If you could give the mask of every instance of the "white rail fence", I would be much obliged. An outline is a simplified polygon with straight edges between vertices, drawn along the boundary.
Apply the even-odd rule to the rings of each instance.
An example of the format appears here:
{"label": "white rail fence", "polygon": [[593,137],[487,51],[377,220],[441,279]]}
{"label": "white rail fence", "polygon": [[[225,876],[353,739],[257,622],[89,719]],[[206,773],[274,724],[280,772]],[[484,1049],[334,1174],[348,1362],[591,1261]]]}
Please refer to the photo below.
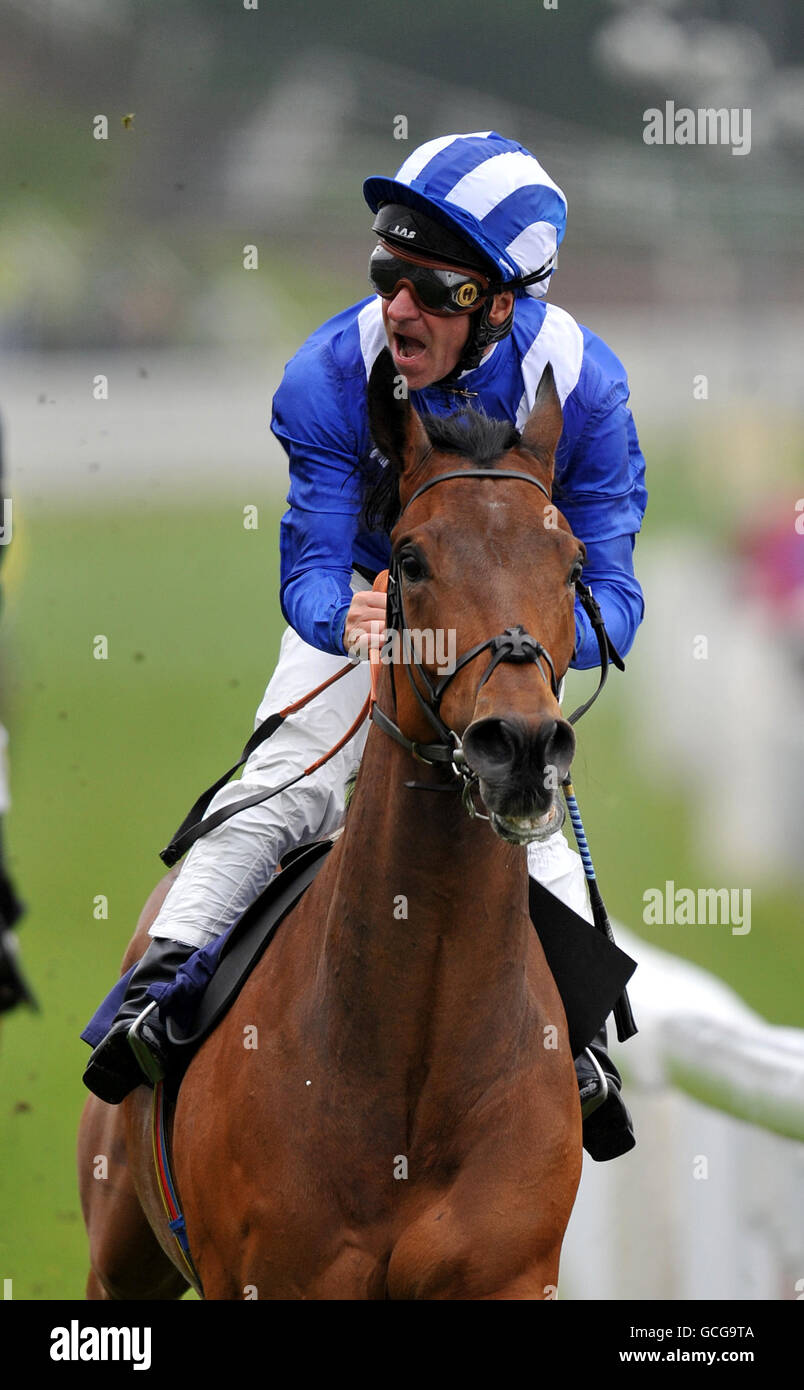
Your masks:
{"label": "white rail fence", "polygon": [[748,1008],[729,988],[699,968],[644,944],[621,927],[614,927],[617,942],[640,962],[630,992],[640,1033],[622,1047],[615,1043],[611,1051],[622,1071],[638,1140],[633,1152],[602,1165],[585,1156],[582,1181],[562,1254],[559,1297],[566,1299],[795,1300],[804,1296],[804,1030],[771,1026]]}

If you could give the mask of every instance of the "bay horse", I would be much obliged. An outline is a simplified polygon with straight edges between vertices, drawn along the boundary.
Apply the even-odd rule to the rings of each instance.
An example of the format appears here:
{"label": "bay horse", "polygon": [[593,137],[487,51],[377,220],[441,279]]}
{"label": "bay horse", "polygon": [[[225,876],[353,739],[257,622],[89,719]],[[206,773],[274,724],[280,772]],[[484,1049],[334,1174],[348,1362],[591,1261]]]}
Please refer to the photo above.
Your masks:
{"label": "bay horse", "polygon": [[[550,501],[554,454],[562,429],[561,407],[549,366],[521,436],[509,425],[474,414],[422,423],[406,398],[397,400],[390,355],[384,352],[370,375],[369,406],[373,438],[397,476],[401,511],[391,534],[394,601],[410,630],[453,629],[460,658],[433,700],[433,668],[381,664],[372,721],[344,828],[315,881],[285,920],[228,1013],[192,1060],[177,1095],[172,1138],[174,1172],[193,1259],[207,1299],[547,1299],[555,1296],[561,1246],[579,1182],[582,1157],[581,1111],[563,1006],[529,914],[525,842],[561,824],[557,789],[574,753],[574,736],[557,703],[558,681],[570,664],[574,639],[574,586],[584,549]],[[79,1139],[80,1186],[90,1245],[89,1298],[164,1299],[180,1296],[188,1282],[158,1194],[151,1148],[151,1092],[142,1085],[117,1107],[89,1097]],[[123,966],[140,956],[175,870],[153,890]],[[413,761],[444,742],[432,738],[438,720],[453,754],[440,761]],[[96,1181],[92,1162],[108,1154],[109,1181]],[[462,783],[465,796],[433,793]]]}

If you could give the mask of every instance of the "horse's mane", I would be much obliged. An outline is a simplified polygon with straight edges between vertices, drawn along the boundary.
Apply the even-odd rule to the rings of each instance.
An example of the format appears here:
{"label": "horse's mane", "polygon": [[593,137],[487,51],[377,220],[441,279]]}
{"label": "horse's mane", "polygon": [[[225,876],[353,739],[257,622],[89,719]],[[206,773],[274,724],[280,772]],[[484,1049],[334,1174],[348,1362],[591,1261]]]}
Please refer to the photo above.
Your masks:
{"label": "horse's mane", "polygon": [[446,416],[428,415],[422,416],[422,422],[433,447],[445,452],[452,452],[472,459],[479,467],[491,467],[502,454],[518,445],[520,441],[520,433],[510,422],[491,418],[469,407]]}
{"label": "horse's mane", "polygon": [[[422,414],[421,420],[431,444],[437,450],[469,458],[480,467],[493,467],[505,452],[517,446],[520,441],[520,433],[510,422],[491,418],[469,406],[448,415]],[[368,482],[363,504],[363,520],[369,529],[390,532],[398,517],[400,508],[397,475],[391,467],[386,467],[378,479]]]}

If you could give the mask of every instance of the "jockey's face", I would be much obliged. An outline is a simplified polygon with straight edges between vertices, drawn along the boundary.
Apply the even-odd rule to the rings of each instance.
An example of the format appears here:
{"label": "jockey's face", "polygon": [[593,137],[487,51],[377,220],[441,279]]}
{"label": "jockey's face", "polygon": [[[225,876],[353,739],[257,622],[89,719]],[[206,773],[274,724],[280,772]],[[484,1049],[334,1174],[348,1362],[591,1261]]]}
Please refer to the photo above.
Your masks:
{"label": "jockey's face", "polygon": [[[381,301],[383,318],[387,339],[397,370],[406,378],[409,389],[419,390],[440,380],[453,370],[459,360],[470,331],[469,314],[443,316],[428,313],[420,308],[407,287],[402,285],[392,299]],[[513,297],[510,291],[495,296],[489,318],[494,325],[502,322],[510,311]]]}

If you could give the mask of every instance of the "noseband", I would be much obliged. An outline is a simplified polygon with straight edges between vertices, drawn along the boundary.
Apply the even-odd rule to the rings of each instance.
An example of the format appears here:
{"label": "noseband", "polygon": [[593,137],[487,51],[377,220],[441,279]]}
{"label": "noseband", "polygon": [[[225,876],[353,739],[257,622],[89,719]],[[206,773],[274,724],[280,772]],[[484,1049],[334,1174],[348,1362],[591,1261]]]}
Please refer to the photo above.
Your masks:
{"label": "noseband", "polygon": [[[483,651],[490,650],[491,656],[477,689],[486,683],[498,665],[504,662],[534,664],[557,699],[559,691],[554,663],[547,649],[520,625],[509,627],[502,633],[474,646],[457,660],[453,669],[435,683],[413,653],[404,611],[399,560],[393,553],[389,563],[386,628],[400,636],[409,681],[419,705],[439,736],[439,740],[424,744],[409,739],[375,703],[370,717],[390,736],[420,761],[433,765],[449,765],[454,775],[464,783],[464,802],[472,812],[471,791],[477,779],[467,763],[460,737],[445,724],[440,714],[441,701],[450,682],[460,670]],[[596,699],[605,684],[610,661],[624,670],[624,664],[608,638],[598,604],[588,587],[576,580],[576,591],[595,631],[600,649],[601,674],[598,686],[591,698],[569,716],[569,724],[575,724]],[[550,494],[545,486],[531,475],[519,471],[477,468],[444,472],[422,484],[410,497],[399,516],[423,493],[444,480],[471,477],[521,479],[537,487],[550,502]],[[427,693],[425,699],[411,669],[416,670]],[[391,680],[395,710],[397,701],[392,662]]]}

